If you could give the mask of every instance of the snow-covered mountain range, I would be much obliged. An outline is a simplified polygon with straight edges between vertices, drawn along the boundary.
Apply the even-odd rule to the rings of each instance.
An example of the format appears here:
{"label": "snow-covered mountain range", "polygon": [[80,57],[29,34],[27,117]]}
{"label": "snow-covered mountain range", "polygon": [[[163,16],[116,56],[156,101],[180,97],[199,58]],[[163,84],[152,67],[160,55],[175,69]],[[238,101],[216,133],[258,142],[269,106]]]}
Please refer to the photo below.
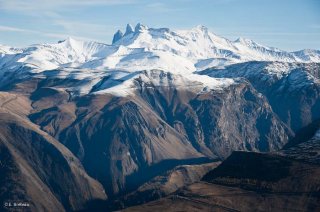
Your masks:
{"label": "snow-covered mountain range", "polygon": [[[47,74],[48,70],[56,70],[55,74],[51,73],[57,77],[66,77],[80,79],[85,79],[91,82],[76,88],[82,93],[87,93],[91,91],[93,86],[105,76],[111,76],[111,79],[126,81],[130,80],[139,76],[139,71],[157,69],[187,77],[205,83],[209,80],[203,77],[195,76],[195,73],[210,67],[223,67],[227,65],[249,61],[271,61],[294,62],[310,63],[311,62],[320,62],[320,51],[316,50],[303,50],[295,52],[287,52],[274,48],[261,45],[251,40],[242,38],[232,41],[208,31],[206,27],[202,26],[198,26],[190,30],[181,30],[173,31],[167,28],[150,28],[139,23],[134,28],[128,24],[124,34],[119,29],[115,34],[111,45],[96,42],[79,40],[71,38],[61,41],[55,44],[38,44],[25,48],[16,48],[0,45],[0,69],[1,83],[14,73],[16,77],[25,77],[24,72],[40,75],[44,73]],[[128,86],[121,87],[127,90]],[[212,80],[211,78],[209,84],[212,85]]]}
{"label": "snow-covered mountain range", "polygon": [[[162,197],[159,210],[169,210],[164,198],[168,198],[170,206],[181,200],[183,205],[179,210],[190,211],[207,205],[209,212],[219,204],[229,203],[219,209],[227,208],[246,211],[272,206],[275,211],[294,208],[303,211],[319,208],[319,180],[313,176],[319,176],[320,89],[320,52],[316,50],[303,50],[296,52],[288,52],[258,44],[253,41],[241,38],[233,41],[215,35],[202,26],[189,30],[173,31],[165,28],[155,29],[138,24],[135,28],[128,24],[125,32],[117,31],[114,36],[112,45],[69,38],[54,44],[39,44],[20,49],[0,44],[0,179],[0,201],[29,202],[31,211],[96,211],[101,206],[103,211],[114,211]],[[267,202],[262,206],[266,191],[274,202]],[[215,170],[211,161],[224,161]],[[186,203],[199,204],[185,207]],[[249,191],[250,195],[238,195]],[[198,187],[201,177],[203,185]],[[217,200],[220,195],[224,201]]]}

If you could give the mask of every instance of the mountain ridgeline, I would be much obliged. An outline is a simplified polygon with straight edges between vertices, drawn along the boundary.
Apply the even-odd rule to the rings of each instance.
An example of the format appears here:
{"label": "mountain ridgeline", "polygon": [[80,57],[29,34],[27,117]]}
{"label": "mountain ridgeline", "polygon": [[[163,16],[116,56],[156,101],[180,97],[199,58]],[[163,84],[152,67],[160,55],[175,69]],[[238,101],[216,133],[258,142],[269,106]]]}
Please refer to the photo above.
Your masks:
{"label": "mountain ridgeline", "polygon": [[[88,209],[96,204],[108,210],[115,210],[165,196],[201,179],[209,183],[236,186],[253,189],[262,179],[253,174],[252,183],[240,181],[248,172],[237,165],[248,163],[248,167],[258,165],[253,162],[257,158],[264,158],[259,166],[268,168],[275,158],[283,163],[300,158],[298,149],[316,146],[317,139],[310,140],[319,128],[320,112],[320,52],[316,50],[304,50],[296,52],[288,52],[258,44],[252,40],[241,38],[231,41],[212,33],[205,27],[199,26],[190,30],[172,31],[166,28],[156,29],[139,24],[134,28],[128,24],[125,32],[117,31],[111,45],[69,38],[56,44],[39,44],[24,48],[0,46],[0,155],[1,179],[0,200],[5,201],[24,201],[30,203],[31,210],[63,211]],[[202,188],[210,189],[203,184],[194,184],[187,193]],[[234,151],[271,152],[265,155],[258,153],[233,153]],[[290,169],[283,174],[286,178],[293,173]],[[312,155],[309,162],[317,161],[317,155]],[[316,165],[312,165],[312,173],[317,173]],[[300,171],[301,163],[293,163]],[[226,159],[222,164],[212,171],[217,164]],[[265,184],[274,191],[273,185]],[[231,173],[234,167],[238,174]],[[233,178],[228,182],[229,173]]]}

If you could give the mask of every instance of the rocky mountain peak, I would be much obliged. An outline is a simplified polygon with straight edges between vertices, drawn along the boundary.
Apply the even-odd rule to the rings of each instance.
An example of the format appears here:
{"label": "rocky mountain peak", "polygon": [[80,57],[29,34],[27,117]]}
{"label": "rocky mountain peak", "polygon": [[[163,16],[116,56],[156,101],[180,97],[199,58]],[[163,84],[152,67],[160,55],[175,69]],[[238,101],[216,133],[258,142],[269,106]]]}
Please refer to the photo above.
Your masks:
{"label": "rocky mountain peak", "polygon": [[138,23],[135,27],[135,32],[141,32],[145,30],[146,30],[150,29],[146,26],[140,23]]}
{"label": "rocky mountain peak", "polygon": [[134,32],[134,30],[131,24],[127,24],[126,29],[124,36],[125,36]]}
{"label": "rocky mountain peak", "polygon": [[119,30],[114,34],[113,38],[112,43],[113,45],[115,43],[123,37],[123,34],[121,30]]}

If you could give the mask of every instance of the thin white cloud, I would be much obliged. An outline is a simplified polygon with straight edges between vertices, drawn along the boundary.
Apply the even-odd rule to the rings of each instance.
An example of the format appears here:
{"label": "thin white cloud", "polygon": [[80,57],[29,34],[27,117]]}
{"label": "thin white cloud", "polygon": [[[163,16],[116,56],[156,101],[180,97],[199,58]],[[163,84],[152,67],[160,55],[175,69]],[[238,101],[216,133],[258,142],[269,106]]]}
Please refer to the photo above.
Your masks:
{"label": "thin white cloud", "polygon": [[30,30],[28,30],[19,28],[7,26],[1,26],[0,24],[0,31],[3,32],[25,32]]}
{"label": "thin white cloud", "polygon": [[94,40],[94,39],[86,37],[81,36],[77,36],[68,34],[60,33],[55,33],[43,32],[39,32],[42,36],[54,38],[61,39],[65,39],[69,37],[75,38],[81,40],[86,40],[90,41]]}
{"label": "thin white cloud", "polygon": [[61,18],[57,18],[53,20],[52,21],[53,25],[61,26],[65,31],[69,33],[84,34],[99,35],[103,35],[108,36],[106,35],[110,35],[114,32],[110,32],[110,28],[113,28],[113,26],[106,25],[93,23],[80,22],[76,21],[71,21],[65,20]]}
{"label": "thin white cloud", "polygon": [[42,36],[51,38],[64,39],[68,37],[71,37],[83,40],[92,40],[92,39],[87,37],[77,36],[71,34],[61,33],[55,33],[39,31],[35,30],[31,30],[27,29],[14,27],[8,26],[0,25],[0,32],[11,32],[24,33],[41,35]]}
{"label": "thin white cloud", "polygon": [[[39,23],[39,27],[32,30],[5,26],[1,26],[0,31],[28,33],[38,33],[43,36],[49,37],[53,37],[61,39],[70,36],[88,40],[93,40],[86,37],[86,36],[95,38],[95,40],[99,37],[111,37],[115,26],[110,26],[99,24],[86,22],[85,20],[74,21],[74,20],[70,21],[66,11],[71,10],[85,8],[89,6],[109,6],[116,5],[135,4],[138,0],[65,0],[23,0],[25,1],[17,0],[0,0],[0,14],[2,9],[3,10],[13,13],[17,13],[26,15],[33,19],[34,21]],[[45,19],[47,28],[52,28],[52,26],[58,27],[57,31],[63,33],[53,33],[43,32],[40,27],[42,23]],[[37,27],[37,23],[33,26]]]}
{"label": "thin white cloud", "polygon": [[4,10],[15,11],[39,11],[44,10],[49,11],[53,11],[57,9],[70,9],[74,8],[91,6],[108,5],[118,5],[133,4],[137,1],[135,0],[22,0],[0,0],[0,9]]}

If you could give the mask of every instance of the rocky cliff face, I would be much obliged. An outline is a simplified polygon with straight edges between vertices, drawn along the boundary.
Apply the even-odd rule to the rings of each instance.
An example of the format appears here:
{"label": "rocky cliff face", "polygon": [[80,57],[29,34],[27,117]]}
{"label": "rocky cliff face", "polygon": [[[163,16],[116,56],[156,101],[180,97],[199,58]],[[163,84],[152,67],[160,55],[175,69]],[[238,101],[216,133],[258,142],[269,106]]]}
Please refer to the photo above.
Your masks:
{"label": "rocky cliff face", "polygon": [[[260,94],[245,80],[238,80],[222,89],[210,89],[203,85],[191,84],[180,86],[177,82],[177,78],[181,81],[188,81],[183,77],[157,70],[144,72],[133,80],[134,92],[127,96],[117,96],[110,94],[102,94],[78,96],[73,96],[59,87],[68,83],[64,80],[40,79],[24,81],[11,88],[11,92],[26,92],[32,107],[27,115],[32,122],[58,140],[75,154],[82,163],[85,169],[90,175],[101,182],[109,195],[121,194],[135,188],[164,171],[179,164],[197,163],[210,159],[223,159],[235,150],[260,151],[264,152],[277,150],[286,144],[292,133],[273,112],[265,97]],[[159,82],[166,82],[166,85],[159,86]],[[146,176],[146,172],[151,174]]]}
{"label": "rocky cliff face", "polygon": [[[266,99],[261,95],[247,82],[239,79],[237,83],[233,84],[222,90],[206,90],[206,87],[200,91],[193,91],[189,89],[177,89],[173,87],[169,89],[149,85],[147,89],[144,88],[139,94],[165,121],[182,133],[188,138],[197,150],[205,154],[209,148],[209,153],[220,158],[224,158],[230,154],[233,150],[238,149],[258,151],[269,151],[281,148],[284,143],[286,143],[291,133],[274,114]],[[168,73],[167,78],[172,77]]]}
{"label": "rocky cliff face", "polygon": [[228,66],[224,69],[209,69],[200,73],[215,77],[241,77],[246,79],[255,87],[257,91],[263,94],[268,100],[273,110],[279,117],[286,124],[295,132],[306,126],[316,120],[320,119],[320,102],[319,98],[320,92],[320,86],[319,75],[320,65],[316,63],[307,64],[303,63],[268,62],[249,62]]}

